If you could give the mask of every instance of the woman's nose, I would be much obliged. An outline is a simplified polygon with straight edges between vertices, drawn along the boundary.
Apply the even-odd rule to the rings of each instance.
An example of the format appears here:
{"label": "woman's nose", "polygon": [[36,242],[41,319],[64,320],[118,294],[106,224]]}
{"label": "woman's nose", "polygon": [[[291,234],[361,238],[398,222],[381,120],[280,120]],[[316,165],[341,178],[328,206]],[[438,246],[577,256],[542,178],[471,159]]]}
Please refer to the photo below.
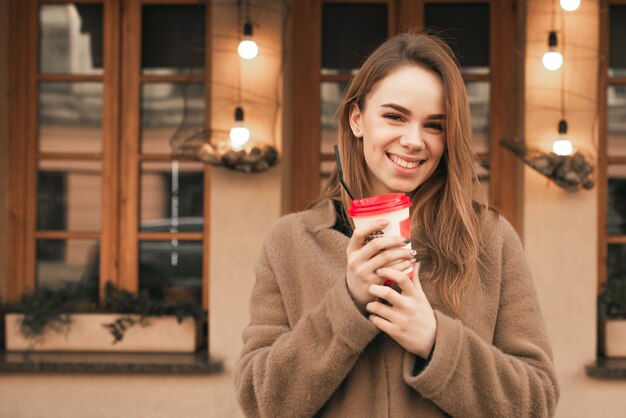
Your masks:
{"label": "woman's nose", "polygon": [[422,137],[421,130],[416,126],[407,126],[407,130],[400,140],[400,144],[405,147],[413,149],[421,149],[425,148],[425,143]]}

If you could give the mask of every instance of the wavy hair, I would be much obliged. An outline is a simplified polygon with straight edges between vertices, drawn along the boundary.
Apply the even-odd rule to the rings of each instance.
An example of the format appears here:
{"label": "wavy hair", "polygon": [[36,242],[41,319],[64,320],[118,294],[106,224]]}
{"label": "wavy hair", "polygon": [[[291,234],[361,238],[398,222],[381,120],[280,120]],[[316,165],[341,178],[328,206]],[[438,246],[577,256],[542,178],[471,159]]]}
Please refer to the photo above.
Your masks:
{"label": "wavy hair", "polygon": [[[419,279],[435,281],[443,304],[454,312],[459,313],[463,293],[478,282],[479,258],[481,243],[480,224],[485,213],[486,201],[475,171],[474,164],[477,160],[471,145],[470,113],[464,83],[452,50],[440,39],[432,35],[416,32],[395,35],[377,48],[365,61],[349,85],[338,111],[338,142],[345,181],[357,199],[369,196],[372,190],[363,151],[363,142],[354,136],[349,124],[351,107],[355,105],[364,110],[369,96],[375,85],[393,71],[404,66],[418,66],[432,71],[440,77],[443,83],[445,100],[445,148],[439,166],[427,180],[408,195],[412,203],[411,216],[413,241],[418,244],[416,249],[421,266]],[[328,199],[340,200],[346,209],[349,205],[350,199],[339,182],[337,167],[331,174],[327,186],[316,202]]]}

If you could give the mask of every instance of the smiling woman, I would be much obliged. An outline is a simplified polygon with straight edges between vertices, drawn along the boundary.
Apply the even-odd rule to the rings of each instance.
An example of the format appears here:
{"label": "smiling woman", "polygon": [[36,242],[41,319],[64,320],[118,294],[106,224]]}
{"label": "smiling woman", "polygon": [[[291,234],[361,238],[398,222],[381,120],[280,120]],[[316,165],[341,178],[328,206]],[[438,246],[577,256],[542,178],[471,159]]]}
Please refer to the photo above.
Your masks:
{"label": "smiling woman", "polygon": [[[284,217],[270,229],[257,266],[250,307],[251,320],[243,335],[244,348],[236,370],[236,383],[240,404],[250,416],[553,416],[559,393],[551,355],[529,269],[518,237],[509,222],[485,205],[473,163],[469,109],[464,84],[452,51],[437,37],[408,32],[387,40],[367,58],[351,82],[338,109],[338,145],[348,188],[357,200],[391,192],[410,197],[410,239],[386,235],[369,240],[388,225],[379,219],[354,225],[343,210],[351,203],[335,168],[321,197],[306,211]],[[390,280],[398,286],[385,286]]]}
{"label": "smiling woman", "polygon": [[377,84],[371,93],[363,109],[353,103],[350,112],[350,125],[355,137],[363,140],[364,157],[368,167],[374,194],[401,192],[410,193],[426,180],[435,170],[439,164],[444,148],[444,128],[441,121],[444,117],[444,92],[441,79],[433,72],[418,66],[406,66],[395,70]]}

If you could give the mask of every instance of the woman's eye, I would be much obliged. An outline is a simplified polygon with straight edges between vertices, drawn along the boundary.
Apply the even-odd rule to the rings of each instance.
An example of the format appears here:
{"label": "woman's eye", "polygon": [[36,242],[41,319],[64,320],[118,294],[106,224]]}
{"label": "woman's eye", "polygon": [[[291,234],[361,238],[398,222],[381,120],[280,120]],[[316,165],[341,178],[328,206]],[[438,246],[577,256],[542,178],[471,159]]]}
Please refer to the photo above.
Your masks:
{"label": "woman's eye", "polygon": [[403,119],[403,117],[401,115],[397,114],[387,114],[383,117],[393,120],[398,121],[402,121]]}
{"label": "woman's eye", "polygon": [[434,129],[439,131],[443,131],[443,125],[439,123],[430,122],[425,125],[427,129]]}

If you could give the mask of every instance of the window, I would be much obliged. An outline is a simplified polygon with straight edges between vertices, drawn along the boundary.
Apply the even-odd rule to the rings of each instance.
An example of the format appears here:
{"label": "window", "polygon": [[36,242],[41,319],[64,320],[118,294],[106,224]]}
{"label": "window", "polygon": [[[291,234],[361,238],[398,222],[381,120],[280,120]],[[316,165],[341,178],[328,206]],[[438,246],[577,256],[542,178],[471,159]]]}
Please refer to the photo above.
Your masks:
{"label": "window", "polygon": [[[611,0],[603,3],[601,8],[604,12],[602,16],[603,43],[602,47],[606,53],[600,55],[609,59],[601,59],[600,76],[601,84],[599,101],[604,122],[600,126],[599,164],[598,168],[599,204],[599,256],[598,292],[610,287],[612,293],[623,293],[626,288],[626,48],[622,40],[626,37],[626,2]],[[615,310],[615,307],[606,306],[607,311],[601,313],[600,317],[619,318],[626,314],[622,309]],[[598,353],[601,357],[605,357],[605,343],[602,331],[603,324],[599,323]]]}
{"label": "window", "polygon": [[517,134],[515,114],[517,91],[514,53],[516,18],[512,1],[494,1],[456,2],[399,0],[399,1],[320,0],[306,4],[294,3],[293,17],[295,26],[293,59],[294,77],[293,91],[294,135],[292,162],[293,181],[290,189],[292,210],[301,210],[318,195],[334,166],[333,146],[336,142],[337,121],[336,111],[350,80],[368,53],[389,37],[406,28],[423,26],[434,31],[450,44],[460,61],[471,108],[475,150],[481,161],[478,171],[493,204],[516,225],[518,220],[515,210],[517,202],[516,182],[519,166],[513,155],[498,146],[500,139],[513,137]]}
{"label": "window", "polygon": [[10,122],[10,210],[14,215],[9,226],[14,245],[10,249],[8,297],[13,300],[28,290],[45,285],[53,286],[63,281],[96,280],[102,290],[107,281],[130,291],[146,290],[169,299],[196,301],[208,310],[208,194],[206,186],[210,168],[177,152],[184,135],[204,132],[208,122],[209,109],[209,7],[199,1],[84,0],[77,2],[29,0],[14,2],[13,21],[21,23],[10,27],[12,49],[11,82],[15,89],[11,104],[15,117]]}

